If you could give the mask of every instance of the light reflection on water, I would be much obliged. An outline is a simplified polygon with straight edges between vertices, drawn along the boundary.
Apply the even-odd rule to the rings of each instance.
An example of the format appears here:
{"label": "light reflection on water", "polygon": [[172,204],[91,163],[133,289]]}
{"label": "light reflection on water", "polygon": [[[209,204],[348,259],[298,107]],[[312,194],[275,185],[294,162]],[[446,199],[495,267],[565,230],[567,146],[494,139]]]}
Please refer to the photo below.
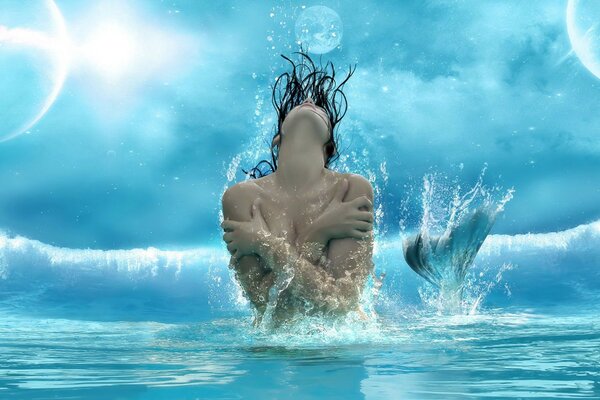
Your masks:
{"label": "light reflection on water", "polygon": [[475,315],[444,316],[417,309],[409,310],[403,315],[382,315],[371,323],[326,324],[316,321],[285,331],[269,334],[252,329],[248,318],[217,319],[200,323],[168,324],[149,322],[102,322],[60,319],[35,319],[3,312],[0,324],[0,398],[4,392],[12,398],[120,398],[251,398],[256,397],[285,398],[389,398],[544,397],[598,398],[600,394],[600,323],[592,310],[554,309],[544,310],[487,310]]}

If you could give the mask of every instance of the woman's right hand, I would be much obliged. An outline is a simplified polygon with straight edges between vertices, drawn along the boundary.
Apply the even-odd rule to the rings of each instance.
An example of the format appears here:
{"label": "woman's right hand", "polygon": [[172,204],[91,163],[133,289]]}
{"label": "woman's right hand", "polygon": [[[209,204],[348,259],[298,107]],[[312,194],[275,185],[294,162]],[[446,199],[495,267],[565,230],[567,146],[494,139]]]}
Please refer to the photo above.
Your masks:
{"label": "woman's right hand", "polygon": [[[332,239],[349,238],[362,238],[370,234],[373,228],[373,204],[365,195],[344,203],[343,199],[348,189],[348,179],[344,178],[338,185],[336,192],[331,202],[320,216],[314,221],[312,225],[306,241],[313,241],[325,244]],[[361,207],[367,209],[361,211]]]}

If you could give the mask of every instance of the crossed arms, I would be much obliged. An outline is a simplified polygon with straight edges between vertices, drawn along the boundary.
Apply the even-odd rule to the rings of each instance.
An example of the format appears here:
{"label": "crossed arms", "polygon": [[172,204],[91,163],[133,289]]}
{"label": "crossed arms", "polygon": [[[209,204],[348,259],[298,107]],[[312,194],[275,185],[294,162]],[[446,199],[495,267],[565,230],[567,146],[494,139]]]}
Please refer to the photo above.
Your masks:
{"label": "crossed arms", "polygon": [[288,287],[297,295],[314,304],[324,311],[345,312],[357,308],[365,281],[374,266],[372,261],[373,245],[372,225],[373,221],[373,190],[370,182],[360,175],[348,174],[346,187],[340,184],[332,203],[337,202],[312,223],[307,232],[294,243],[289,243],[284,239],[271,234],[262,217],[259,204],[254,201],[257,196],[255,186],[246,182],[229,187],[223,195],[222,203],[224,219],[222,226],[225,231],[223,238],[228,244],[228,249],[232,255],[230,265],[235,270],[238,282],[260,315],[264,313],[268,300],[268,292],[276,277],[289,267],[293,272],[293,278]]}

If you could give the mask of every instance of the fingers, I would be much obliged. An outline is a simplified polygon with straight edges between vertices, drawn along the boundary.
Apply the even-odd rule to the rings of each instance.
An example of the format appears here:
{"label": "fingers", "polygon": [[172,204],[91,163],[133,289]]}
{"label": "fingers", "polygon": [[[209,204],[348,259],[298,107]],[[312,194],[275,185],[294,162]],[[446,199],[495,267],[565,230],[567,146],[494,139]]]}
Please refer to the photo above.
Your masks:
{"label": "fingers", "polygon": [[347,192],[348,186],[348,180],[349,179],[345,178],[338,184],[333,200],[338,202],[342,202]]}
{"label": "fingers", "polygon": [[371,233],[371,231],[363,231],[356,229],[354,229],[350,231],[350,237],[354,238],[359,239],[369,236]]}
{"label": "fingers", "polygon": [[228,220],[224,220],[221,224],[222,229],[226,231],[235,229],[236,228],[239,226],[239,221]]}
{"label": "fingers", "polygon": [[233,240],[232,236],[232,232],[225,232],[222,237],[225,242],[228,243],[232,241]]}
{"label": "fingers", "polygon": [[231,242],[227,244],[227,248],[229,252],[233,255],[233,254],[237,249],[235,243]]}
{"label": "fingers", "polygon": [[367,210],[371,210],[373,209],[373,205],[370,199],[363,195],[357,198],[352,200],[351,203],[358,208],[365,206],[369,209]]}
{"label": "fingers", "polygon": [[236,261],[240,261],[239,260],[241,257],[241,253],[236,249],[232,255],[233,255]]}
{"label": "fingers", "polygon": [[367,231],[372,229],[373,227],[372,223],[370,223],[366,221],[356,221],[353,225],[355,230],[356,229],[362,231]]}
{"label": "fingers", "polygon": [[373,223],[374,219],[373,212],[371,211],[358,211],[354,213],[351,216],[358,220],[362,221],[366,221],[372,223]]}

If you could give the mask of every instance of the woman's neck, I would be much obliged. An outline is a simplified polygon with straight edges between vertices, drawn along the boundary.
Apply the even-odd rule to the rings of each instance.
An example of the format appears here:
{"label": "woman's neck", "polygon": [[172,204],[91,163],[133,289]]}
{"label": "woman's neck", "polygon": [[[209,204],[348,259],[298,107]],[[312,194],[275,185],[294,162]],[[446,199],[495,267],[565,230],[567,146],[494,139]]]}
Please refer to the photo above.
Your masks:
{"label": "woman's neck", "polygon": [[322,154],[307,152],[309,153],[296,153],[280,155],[278,167],[274,173],[276,184],[285,191],[293,193],[299,193],[308,190],[321,180],[325,171]]}

